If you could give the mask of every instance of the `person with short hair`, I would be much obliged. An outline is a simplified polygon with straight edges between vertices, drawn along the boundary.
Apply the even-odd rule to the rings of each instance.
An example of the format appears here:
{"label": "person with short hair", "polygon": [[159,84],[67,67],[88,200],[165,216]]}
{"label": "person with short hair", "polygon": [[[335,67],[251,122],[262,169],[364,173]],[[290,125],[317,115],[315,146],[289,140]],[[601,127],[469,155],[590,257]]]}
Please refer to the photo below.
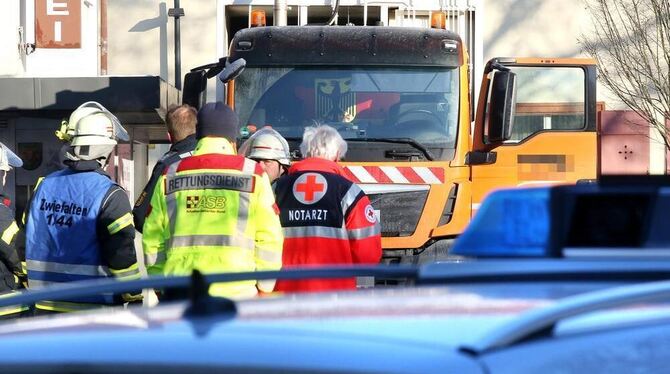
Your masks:
{"label": "person with short hair", "polygon": [[159,178],[162,174],[166,167],[181,159],[191,156],[196,145],[196,140],[195,135],[197,119],[197,111],[191,106],[184,104],[185,105],[175,106],[169,109],[166,116],[166,124],[168,132],[168,137],[172,144],[168,152],[164,154],[154,167],[150,178],[135,203],[133,210],[133,219],[136,230],[142,233],[145,218],[148,212],[149,205],[149,201]]}
{"label": "person with short hair", "polygon": [[[268,178],[259,164],[236,153],[235,144],[238,131],[238,117],[232,109],[222,102],[205,104],[199,112],[196,133],[198,142],[193,156],[179,160],[168,167],[160,178],[151,198],[149,213],[144,224],[143,245],[148,275],[190,275],[194,269],[206,274],[274,270],[281,268],[282,234],[272,189]],[[261,292],[271,292],[274,287],[274,280],[261,280],[213,284],[210,288],[210,293],[215,296],[238,298],[252,297]],[[177,292],[167,290],[163,298],[171,299],[182,296]]]}
{"label": "person with short hair", "polygon": [[[347,144],[337,131],[328,125],[305,128],[300,150],[306,159],[295,163],[289,168],[288,174],[277,181],[275,191],[280,213],[280,218],[284,234],[283,256],[282,260],[284,268],[299,266],[357,264],[377,264],[381,258],[381,245],[380,226],[369,199],[360,187],[345,177],[344,169],[336,162],[346,154]],[[344,279],[316,279],[295,281],[285,280],[278,280],[275,290],[284,292],[338,290],[356,289],[356,278]]]}

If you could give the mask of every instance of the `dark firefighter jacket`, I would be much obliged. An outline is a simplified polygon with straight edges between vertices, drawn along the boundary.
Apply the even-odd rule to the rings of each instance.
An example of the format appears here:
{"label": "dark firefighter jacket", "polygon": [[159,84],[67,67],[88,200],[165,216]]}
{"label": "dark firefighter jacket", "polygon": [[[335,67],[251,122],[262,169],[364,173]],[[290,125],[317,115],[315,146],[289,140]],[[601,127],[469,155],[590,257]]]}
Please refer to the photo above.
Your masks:
{"label": "dark firefighter jacket", "polygon": [[145,219],[148,214],[150,200],[158,180],[163,173],[166,167],[183,158],[190,156],[195,148],[197,142],[195,135],[191,135],[172,145],[169,151],[165,153],[161,159],[156,164],[153,169],[150,179],[136,201],[132,212],[134,223],[136,230],[142,233]]}

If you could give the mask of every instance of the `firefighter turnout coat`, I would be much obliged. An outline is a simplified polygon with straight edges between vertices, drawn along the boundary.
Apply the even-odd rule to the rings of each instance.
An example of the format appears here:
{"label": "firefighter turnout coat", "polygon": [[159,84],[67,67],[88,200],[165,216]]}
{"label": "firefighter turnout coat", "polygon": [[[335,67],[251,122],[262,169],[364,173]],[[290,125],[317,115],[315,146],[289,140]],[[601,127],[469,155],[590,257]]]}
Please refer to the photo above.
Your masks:
{"label": "firefighter turnout coat", "polygon": [[[143,243],[146,264],[149,275],[188,275],[194,269],[207,273],[277,270],[281,267],[282,232],[269,179],[257,162],[235,154],[233,148],[226,139],[205,137],[198,142],[193,156],[177,161],[169,166],[159,180],[151,199],[149,211],[144,224]],[[271,293],[275,281],[247,281],[212,285],[209,292],[216,296],[242,298],[256,295],[258,290]]]}
{"label": "firefighter turnout coat", "polygon": [[[39,183],[27,209],[26,228],[26,262],[29,288],[39,288],[61,283],[112,277],[123,280],[139,279],[140,275],[134,247],[134,231],[129,200],[124,190],[110,179],[99,167],[97,161],[78,161],[67,168],[50,174]],[[91,308],[106,304],[117,305],[124,301],[121,295],[103,294],[96,296],[58,301],[41,301],[36,304],[37,309],[62,312]]]}
{"label": "firefighter turnout coat", "polygon": [[15,275],[23,275],[23,270],[16,247],[16,238],[19,228],[14,219],[14,215],[10,205],[10,200],[0,193],[0,279],[0,293],[16,290],[19,286]]}
{"label": "firefighter turnout coat", "polygon": [[[14,293],[16,289],[21,287],[21,278],[25,276],[17,250],[16,245],[17,233],[20,231],[14,219],[14,213],[10,206],[10,200],[5,196],[0,193],[0,293],[0,297],[5,297]],[[0,318],[15,317],[19,313],[26,311],[29,307],[17,305],[9,307],[0,308]]]}
{"label": "firefighter turnout coat", "polygon": [[[373,209],[368,198],[358,185],[345,178],[342,167],[334,162],[318,158],[308,158],[293,165],[289,170],[288,175],[279,179],[276,186],[276,193],[284,235],[283,265],[287,267],[317,265],[352,264],[377,264],[381,257],[381,246],[380,227]],[[353,289],[357,286],[354,277],[345,279],[318,279],[299,281],[277,281],[276,290],[285,292]]]}

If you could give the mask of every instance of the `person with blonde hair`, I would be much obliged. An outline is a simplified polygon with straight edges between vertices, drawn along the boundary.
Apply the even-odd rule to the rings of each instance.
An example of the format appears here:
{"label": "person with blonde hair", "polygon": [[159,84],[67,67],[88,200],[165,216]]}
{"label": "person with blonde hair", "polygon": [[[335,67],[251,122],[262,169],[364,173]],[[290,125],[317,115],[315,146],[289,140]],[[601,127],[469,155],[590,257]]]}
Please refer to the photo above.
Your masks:
{"label": "person with blonde hair", "polygon": [[145,219],[149,209],[149,201],[159,179],[166,167],[184,158],[191,156],[196,145],[196,137],[195,137],[197,118],[197,113],[196,109],[186,104],[175,106],[169,109],[166,116],[166,124],[168,132],[168,137],[172,145],[168,151],[161,158],[154,167],[150,178],[135,203],[133,210],[133,219],[136,230],[142,233]]}
{"label": "person with blonde hair", "polygon": [[[284,237],[282,264],[284,268],[301,266],[356,264],[377,264],[381,257],[381,245],[380,226],[370,200],[360,187],[345,177],[344,169],[336,162],[345,156],[347,149],[347,144],[337,131],[329,126],[322,125],[305,129],[300,149],[305,159],[295,163],[288,169],[288,174],[277,181],[275,190]],[[318,279],[294,281],[278,280],[275,290],[284,292],[356,289],[356,278],[343,279]]]}

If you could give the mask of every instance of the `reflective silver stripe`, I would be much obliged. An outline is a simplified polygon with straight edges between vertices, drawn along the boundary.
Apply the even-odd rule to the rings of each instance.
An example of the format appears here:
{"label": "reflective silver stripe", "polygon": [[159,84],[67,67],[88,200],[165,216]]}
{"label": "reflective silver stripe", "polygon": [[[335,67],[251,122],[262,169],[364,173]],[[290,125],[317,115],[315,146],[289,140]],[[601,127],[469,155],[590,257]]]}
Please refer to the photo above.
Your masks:
{"label": "reflective silver stripe", "polygon": [[[169,223],[170,225],[170,232],[173,233],[175,232],[175,223],[176,219],[177,205],[176,194],[169,194],[165,195],[166,199],[166,203]],[[166,174],[165,181],[167,185],[169,179],[174,177],[181,161],[181,159],[169,166]]]}
{"label": "reflective silver stripe", "polygon": [[283,228],[284,238],[293,238],[312,237],[316,237],[338,239],[349,239],[346,229],[342,228],[338,228],[318,226],[305,226],[303,227],[287,227]]}
{"label": "reflective silver stripe", "polygon": [[[237,223],[236,228],[239,235],[243,235],[246,230],[248,222],[250,201],[250,193],[241,192],[238,194],[239,198],[239,204],[237,218]],[[251,159],[245,158],[242,173],[251,175],[252,181],[254,177],[255,179],[254,173],[257,163]]]}
{"label": "reflective silver stripe", "polygon": [[166,171],[166,176],[170,177],[174,177],[176,174],[178,167],[182,160],[178,160],[169,166],[167,172]]}
{"label": "reflective silver stripe", "polygon": [[[35,289],[53,287],[57,287],[62,286],[69,283],[74,283],[72,282],[53,282],[33,279],[29,279],[28,281],[28,285],[29,289]],[[113,296],[113,293],[99,293],[98,296],[106,297]]]}
{"label": "reflective silver stripe", "polygon": [[238,200],[239,202],[236,228],[238,235],[242,236],[245,233],[247,226],[249,214],[250,194],[242,192],[238,193],[239,198]]}
{"label": "reflective silver stripe", "polygon": [[276,251],[261,249],[256,249],[256,252],[259,258],[264,261],[274,263],[278,263],[280,264],[282,260],[282,252],[280,251]]}
{"label": "reflective silver stripe", "polygon": [[182,160],[183,159],[192,155],[194,153],[191,151],[190,151],[183,153],[179,154],[179,156]]}
{"label": "reflective silver stripe", "polygon": [[68,264],[53,262],[48,262],[33,260],[26,260],[27,271],[51,272],[65,274],[92,276],[107,276],[111,274],[108,268],[104,266],[87,265],[77,264]]}
{"label": "reflective silver stripe", "polygon": [[165,250],[159,252],[151,254],[145,253],[144,256],[146,266],[151,266],[155,265],[159,262],[164,263],[167,259]]}
{"label": "reflective silver stripe", "polygon": [[381,231],[379,223],[375,225],[363,228],[356,229],[352,229],[348,231],[349,235],[349,239],[364,239],[375,236],[380,235]]}
{"label": "reflective silver stripe", "polygon": [[255,240],[238,235],[231,236],[229,235],[187,235],[183,236],[176,236],[169,239],[169,249],[180,247],[201,246],[228,246],[249,249],[253,249],[255,244]]}
{"label": "reflective silver stripe", "polygon": [[245,159],[242,171],[243,174],[248,174],[253,175],[255,171],[257,163],[256,161],[246,158]]}
{"label": "reflective silver stripe", "polygon": [[343,215],[347,215],[346,214],[351,205],[355,200],[358,195],[362,192],[361,188],[357,185],[353,183],[347,192],[343,197],[341,202],[341,206]]}

